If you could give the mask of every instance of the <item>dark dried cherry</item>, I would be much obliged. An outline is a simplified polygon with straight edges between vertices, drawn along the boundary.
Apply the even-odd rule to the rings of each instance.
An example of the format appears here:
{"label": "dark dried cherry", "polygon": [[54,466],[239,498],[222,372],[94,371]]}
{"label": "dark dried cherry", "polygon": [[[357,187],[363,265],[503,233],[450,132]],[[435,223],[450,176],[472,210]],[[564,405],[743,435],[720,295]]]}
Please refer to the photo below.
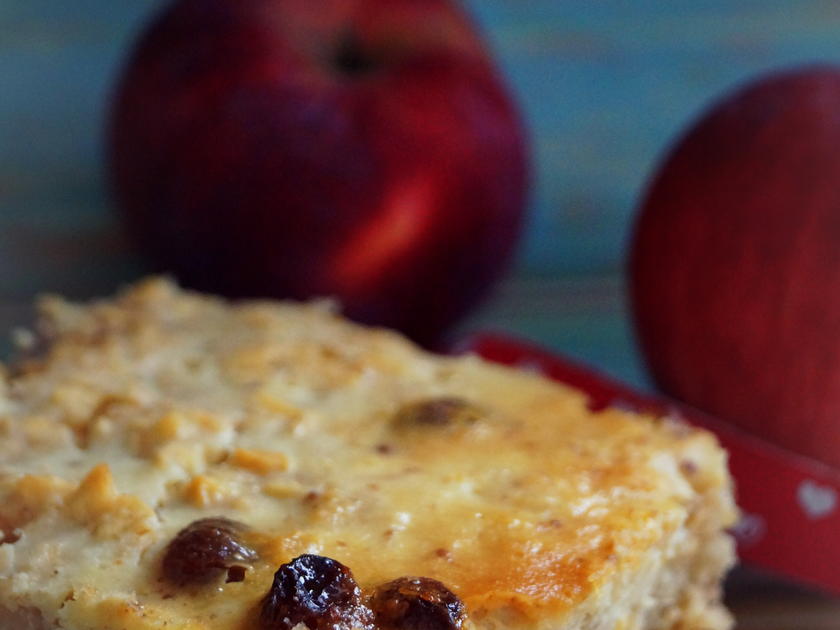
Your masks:
{"label": "dark dried cherry", "polygon": [[371,627],[372,613],[362,602],[361,592],[350,570],[338,561],[323,556],[307,554],[300,556],[281,566],[275,574],[272,586],[262,603],[260,615],[261,630],[290,630],[300,622],[312,630],[346,630]]}
{"label": "dark dried cherry", "polygon": [[243,524],[220,517],[202,519],[195,521],[180,531],[170,543],[164,555],[162,566],[164,576],[168,581],[180,585],[209,583],[226,572],[228,581],[241,581],[244,577],[244,565],[253,562],[257,556],[256,552],[240,540],[241,533],[246,529]]}
{"label": "dark dried cherry", "polygon": [[399,427],[445,427],[471,424],[481,417],[481,411],[473,404],[463,399],[455,397],[441,397],[409,403],[398,410],[394,418],[394,424]]}
{"label": "dark dried cherry", "polygon": [[371,598],[370,606],[374,613],[376,626],[382,630],[460,630],[466,616],[464,606],[460,599],[442,583],[433,579],[422,577],[403,577],[379,586]]}

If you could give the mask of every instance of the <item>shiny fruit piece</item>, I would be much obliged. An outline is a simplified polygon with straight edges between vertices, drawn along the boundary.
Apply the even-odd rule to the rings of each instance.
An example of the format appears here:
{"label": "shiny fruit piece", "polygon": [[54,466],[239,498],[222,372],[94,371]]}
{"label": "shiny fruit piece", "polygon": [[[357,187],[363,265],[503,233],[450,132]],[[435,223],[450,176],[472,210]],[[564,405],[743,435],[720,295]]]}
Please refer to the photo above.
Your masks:
{"label": "shiny fruit piece", "polygon": [[432,428],[436,427],[441,428],[464,426],[469,426],[482,417],[481,410],[471,403],[461,398],[455,397],[440,397],[416,401],[405,405],[398,410],[393,419],[394,428],[409,429],[427,427]]}
{"label": "shiny fruit piece", "polygon": [[522,223],[526,190],[527,154],[525,135],[517,111],[472,23],[453,0],[178,0],[162,13],[139,40],[116,89],[109,133],[110,174],[113,191],[131,239],[158,269],[174,273],[185,285],[234,297],[338,297],[348,315],[362,321],[396,328],[423,342],[432,343],[487,292],[509,261]]}
{"label": "shiny fruit piece", "polygon": [[378,587],[370,600],[370,606],[375,615],[376,625],[380,630],[460,630],[465,619],[465,608],[460,599],[441,582],[426,577],[403,577]]}
{"label": "shiny fruit piece", "polygon": [[651,183],[636,226],[629,269],[633,310],[642,350],[658,384],[666,393],[737,424],[786,448],[840,467],[840,210],[840,67],[810,67],[763,78],[727,97],[702,118],[674,148]]}
{"label": "shiny fruit piece", "polygon": [[178,585],[209,583],[226,572],[228,581],[240,581],[244,580],[245,566],[256,559],[257,555],[255,551],[242,542],[240,537],[245,528],[243,524],[224,518],[217,517],[197,520],[180,531],[168,545],[162,563],[163,576],[169,581]]}
{"label": "shiny fruit piece", "polygon": [[362,603],[361,592],[350,570],[338,561],[320,555],[306,554],[293,559],[280,567],[274,577],[273,583],[261,606],[260,623],[261,630],[289,630],[302,623],[310,630],[346,630],[370,628],[371,612]]}

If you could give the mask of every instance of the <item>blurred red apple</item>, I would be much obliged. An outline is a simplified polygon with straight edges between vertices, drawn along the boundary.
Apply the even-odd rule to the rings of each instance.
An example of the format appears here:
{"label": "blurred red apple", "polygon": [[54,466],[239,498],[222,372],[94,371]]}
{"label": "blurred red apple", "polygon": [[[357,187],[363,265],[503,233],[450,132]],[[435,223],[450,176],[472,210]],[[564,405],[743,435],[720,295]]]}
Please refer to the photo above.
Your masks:
{"label": "blurred red apple", "polygon": [[339,297],[349,315],[367,322],[400,328],[422,342],[434,340],[484,294],[508,262],[522,222],[526,184],[526,147],[521,121],[478,34],[461,10],[448,0],[180,0],[163,13],[142,36],[117,89],[110,130],[110,162],[114,193],[133,239],[161,269],[172,271],[186,285],[232,296],[306,297],[319,294]]}
{"label": "blurred red apple", "polygon": [[766,77],[729,97],[712,109],[673,150],[649,188],[636,228],[630,263],[631,293],[639,340],[655,379],[665,391],[700,408],[737,423],[788,448],[840,467],[840,68],[816,67]]}

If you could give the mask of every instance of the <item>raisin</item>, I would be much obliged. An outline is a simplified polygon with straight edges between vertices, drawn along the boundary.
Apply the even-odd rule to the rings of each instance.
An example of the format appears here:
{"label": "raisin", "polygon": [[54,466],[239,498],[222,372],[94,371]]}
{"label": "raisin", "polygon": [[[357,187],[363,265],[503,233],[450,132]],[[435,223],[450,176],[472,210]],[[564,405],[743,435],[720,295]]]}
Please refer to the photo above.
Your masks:
{"label": "raisin", "polygon": [[22,531],[14,525],[11,520],[6,518],[0,513],[0,545],[5,544],[12,544],[18,541],[22,535]]}
{"label": "raisin", "polygon": [[471,424],[480,418],[482,414],[474,405],[463,399],[454,397],[443,397],[419,401],[406,405],[399,409],[394,418],[395,425],[399,427],[418,427],[422,426],[435,427],[446,427]]}
{"label": "raisin", "polygon": [[465,608],[460,599],[441,582],[429,578],[419,577],[403,577],[378,587],[371,598],[370,605],[374,613],[377,627],[383,630],[460,630],[465,619]]}
{"label": "raisin", "polygon": [[180,585],[209,583],[227,572],[228,581],[241,581],[244,577],[244,569],[241,565],[250,563],[256,559],[256,552],[241,542],[240,535],[246,526],[226,518],[208,518],[195,521],[180,531],[170,543],[164,556],[162,565],[164,577],[170,582]]}
{"label": "raisin", "polygon": [[233,582],[240,582],[244,581],[246,573],[246,567],[239,565],[235,565],[228,568],[227,572],[227,576],[225,581],[228,583]]}
{"label": "raisin", "polygon": [[290,630],[300,622],[312,630],[334,630],[371,627],[372,613],[362,602],[361,592],[350,570],[342,564],[327,557],[307,554],[300,556],[281,566],[275,574],[272,586],[262,603],[260,619],[261,630]]}

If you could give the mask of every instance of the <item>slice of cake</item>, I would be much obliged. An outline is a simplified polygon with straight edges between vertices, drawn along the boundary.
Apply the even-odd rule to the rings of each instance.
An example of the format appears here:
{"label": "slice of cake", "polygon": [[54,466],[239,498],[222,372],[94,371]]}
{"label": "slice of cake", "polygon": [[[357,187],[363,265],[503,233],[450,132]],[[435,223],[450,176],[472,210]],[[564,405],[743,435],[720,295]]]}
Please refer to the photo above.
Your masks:
{"label": "slice of cake", "polygon": [[736,516],[724,453],[710,434],[675,422],[612,409],[593,414],[581,392],[471,357],[451,358],[427,354],[392,332],[363,328],[341,319],[325,304],[253,302],[238,304],[184,292],[164,280],[150,280],[110,300],[79,306],[52,297],[41,302],[41,319],[28,356],[9,369],[0,388],[0,628],[87,630],[297,630],[646,629],[718,630],[731,624],[720,602],[720,579],[733,560],[733,543],[725,532]]}

